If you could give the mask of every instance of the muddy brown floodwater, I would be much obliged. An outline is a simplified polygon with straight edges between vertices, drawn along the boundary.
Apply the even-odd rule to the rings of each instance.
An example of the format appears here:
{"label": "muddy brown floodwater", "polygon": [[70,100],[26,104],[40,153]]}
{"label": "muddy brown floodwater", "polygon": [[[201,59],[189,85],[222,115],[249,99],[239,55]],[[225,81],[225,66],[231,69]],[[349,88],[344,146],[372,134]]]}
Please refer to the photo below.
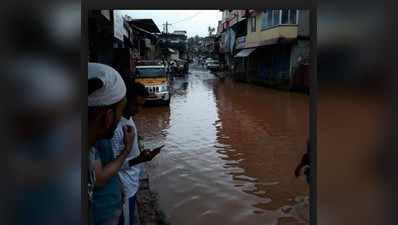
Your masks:
{"label": "muddy brown floodwater", "polygon": [[306,141],[308,137],[308,125],[309,97],[302,94],[276,90],[232,81],[228,79],[220,80],[205,70],[193,67],[190,74],[185,78],[179,78],[174,81],[174,94],[169,106],[145,107],[136,118],[137,127],[147,149],[165,144],[164,150],[147,166],[152,189],[159,194],[160,206],[170,224],[175,225],[185,225],[189,224],[200,225],[247,225],[306,224],[308,210],[305,203],[308,198],[309,189],[303,177],[294,178],[294,170],[306,148]]}

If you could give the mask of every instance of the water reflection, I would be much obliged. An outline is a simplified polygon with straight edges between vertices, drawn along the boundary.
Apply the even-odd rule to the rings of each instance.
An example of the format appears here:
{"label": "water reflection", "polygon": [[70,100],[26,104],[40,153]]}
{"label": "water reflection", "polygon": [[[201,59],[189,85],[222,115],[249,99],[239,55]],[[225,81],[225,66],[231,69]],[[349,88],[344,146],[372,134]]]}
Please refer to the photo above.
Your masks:
{"label": "water reflection", "polygon": [[135,122],[139,130],[139,135],[143,140],[146,145],[145,147],[148,148],[154,147],[164,143],[167,136],[167,132],[169,127],[170,115],[170,107],[161,107],[149,106],[144,108],[143,112],[139,112],[135,118]]}
{"label": "water reflection", "polygon": [[270,209],[277,209],[292,202],[289,200],[298,195],[304,195],[308,192],[305,183],[292,177],[292,172],[301,155],[305,150],[305,142],[307,137],[308,111],[308,105],[306,97],[301,95],[255,87],[245,84],[238,84],[228,80],[215,84],[215,94],[217,98],[218,113],[222,126],[217,126],[218,132],[218,142],[231,147],[218,151],[226,156],[225,160],[232,161],[226,164],[226,168],[243,167],[245,176],[241,173],[230,173],[238,185],[249,184],[254,184],[254,187],[244,188],[245,192],[262,197],[269,196],[272,200],[271,204],[265,205],[261,208]]}
{"label": "water reflection", "polygon": [[308,98],[302,95],[282,92],[226,80],[218,80],[211,74],[204,70],[194,70],[187,78],[174,80],[174,94],[169,108],[164,106],[147,108],[137,117],[137,125],[146,145],[154,145],[165,144],[165,150],[155,159],[154,166],[150,168],[152,187],[159,193],[161,207],[171,224],[208,224],[291,224],[292,219],[287,219],[295,209],[292,205],[304,201],[295,197],[307,195],[308,191],[304,180],[295,179],[293,175],[294,168],[304,151],[307,137]]}

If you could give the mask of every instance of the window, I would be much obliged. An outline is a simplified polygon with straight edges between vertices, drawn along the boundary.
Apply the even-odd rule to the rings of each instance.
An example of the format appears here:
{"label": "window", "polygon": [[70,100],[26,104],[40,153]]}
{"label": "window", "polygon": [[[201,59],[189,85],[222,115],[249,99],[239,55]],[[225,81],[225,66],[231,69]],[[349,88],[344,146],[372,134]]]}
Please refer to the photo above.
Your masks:
{"label": "window", "polygon": [[254,16],[250,18],[250,19],[251,24],[250,22],[251,32],[256,32],[256,16],[255,18]]}
{"label": "window", "polygon": [[262,29],[266,29],[268,27],[272,26],[272,10],[268,10],[264,11],[262,18]]}
{"label": "window", "polygon": [[272,25],[279,25],[280,23],[279,18],[280,20],[280,10],[272,10]]}
{"label": "window", "polygon": [[288,24],[289,22],[289,10],[285,9],[287,10],[282,10],[281,23],[282,24]]}
{"label": "window", "polygon": [[290,11],[290,15],[288,16],[290,16],[289,21],[291,24],[297,24],[297,10],[288,10]]}
{"label": "window", "polygon": [[262,14],[261,19],[261,28],[263,29],[265,27],[266,21],[266,15],[267,17],[266,12],[265,10]]}
{"label": "window", "polygon": [[164,75],[165,73],[164,68],[136,68],[136,73],[137,77],[157,77],[166,76]]}
{"label": "window", "polygon": [[282,9],[284,10],[266,10],[263,12],[261,28],[266,29],[270,27],[279,25],[284,24],[297,24],[297,18],[298,10]]}
{"label": "window", "polygon": [[268,20],[269,18],[268,23],[269,21],[269,26],[272,26],[273,24],[273,10],[270,10],[269,13]]}

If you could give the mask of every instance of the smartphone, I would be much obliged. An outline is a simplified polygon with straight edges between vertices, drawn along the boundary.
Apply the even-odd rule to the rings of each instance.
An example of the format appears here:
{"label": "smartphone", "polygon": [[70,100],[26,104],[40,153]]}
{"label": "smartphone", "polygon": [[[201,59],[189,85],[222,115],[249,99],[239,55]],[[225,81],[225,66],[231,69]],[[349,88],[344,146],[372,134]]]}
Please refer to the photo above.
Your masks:
{"label": "smartphone", "polygon": [[159,151],[166,145],[162,145],[158,147],[151,150],[151,152],[154,151],[158,151],[159,149]]}

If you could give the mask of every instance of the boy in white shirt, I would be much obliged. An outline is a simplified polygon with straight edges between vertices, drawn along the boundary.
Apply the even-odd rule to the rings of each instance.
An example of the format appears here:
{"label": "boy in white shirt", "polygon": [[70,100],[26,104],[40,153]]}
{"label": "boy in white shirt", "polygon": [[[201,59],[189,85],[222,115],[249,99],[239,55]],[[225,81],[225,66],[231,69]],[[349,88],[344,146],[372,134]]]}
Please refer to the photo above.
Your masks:
{"label": "boy in white shirt", "polygon": [[127,103],[122,117],[119,122],[112,139],[112,148],[114,152],[114,156],[116,157],[124,150],[124,144],[123,140],[124,138],[123,127],[127,125],[133,127],[133,133],[135,134],[133,142],[132,149],[126,159],[119,173],[119,177],[121,181],[124,191],[124,197],[125,203],[123,212],[125,220],[124,225],[133,225],[135,221],[134,214],[136,202],[136,195],[139,185],[139,178],[142,167],[140,163],[150,161],[159,153],[160,149],[155,151],[144,150],[140,151],[137,138],[138,136],[136,127],[132,117],[137,114],[145,102],[145,97],[147,97],[148,93],[143,85],[136,83],[132,83],[126,82],[127,91],[126,95]]}

